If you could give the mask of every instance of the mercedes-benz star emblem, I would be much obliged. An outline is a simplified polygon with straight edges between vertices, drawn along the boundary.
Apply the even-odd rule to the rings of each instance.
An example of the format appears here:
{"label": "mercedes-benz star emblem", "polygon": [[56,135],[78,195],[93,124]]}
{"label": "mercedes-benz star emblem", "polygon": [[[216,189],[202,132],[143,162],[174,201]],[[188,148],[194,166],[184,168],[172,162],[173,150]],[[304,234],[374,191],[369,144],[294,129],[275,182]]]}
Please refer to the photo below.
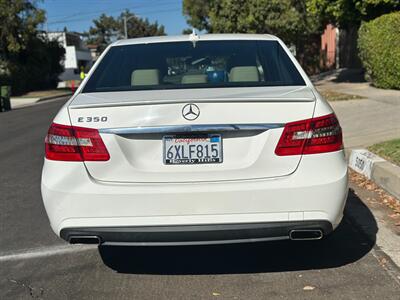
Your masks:
{"label": "mercedes-benz star emblem", "polygon": [[200,114],[200,110],[198,106],[194,104],[187,104],[183,107],[182,112],[182,114],[185,119],[191,121],[192,121],[198,118]]}

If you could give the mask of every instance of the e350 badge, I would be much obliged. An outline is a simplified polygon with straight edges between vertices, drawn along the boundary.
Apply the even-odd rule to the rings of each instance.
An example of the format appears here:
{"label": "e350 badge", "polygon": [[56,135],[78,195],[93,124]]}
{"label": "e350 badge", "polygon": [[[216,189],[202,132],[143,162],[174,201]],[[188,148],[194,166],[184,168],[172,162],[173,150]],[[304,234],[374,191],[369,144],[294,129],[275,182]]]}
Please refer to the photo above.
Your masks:
{"label": "e350 badge", "polygon": [[93,122],[107,122],[108,118],[107,116],[87,116],[85,117],[78,117],[78,122],[82,122],[86,123]]}

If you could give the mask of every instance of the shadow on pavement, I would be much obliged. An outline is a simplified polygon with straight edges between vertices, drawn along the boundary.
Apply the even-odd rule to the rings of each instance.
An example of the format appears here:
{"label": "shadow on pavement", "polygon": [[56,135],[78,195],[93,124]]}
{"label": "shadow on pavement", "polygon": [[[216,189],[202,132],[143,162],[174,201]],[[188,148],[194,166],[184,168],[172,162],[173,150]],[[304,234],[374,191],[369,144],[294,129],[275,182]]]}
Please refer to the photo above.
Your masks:
{"label": "shadow on pavement", "polygon": [[343,69],[338,72],[336,78],[332,81],[337,82],[342,82],[357,83],[361,83],[366,82],[365,77],[364,70],[360,69]]}
{"label": "shadow on pavement", "polygon": [[[369,252],[375,243],[377,227],[374,217],[370,211],[354,193],[350,190],[345,212],[345,217],[340,225],[333,234],[319,241],[283,241],[260,243],[202,246],[149,247],[122,247],[103,246],[99,247],[99,252],[104,263],[112,269],[122,273],[147,274],[227,274],[273,272],[333,268],[342,266],[357,261]],[[369,232],[363,233],[349,221],[358,216],[353,214],[353,208],[362,211],[363,222],[368,224],[364,228]]]}

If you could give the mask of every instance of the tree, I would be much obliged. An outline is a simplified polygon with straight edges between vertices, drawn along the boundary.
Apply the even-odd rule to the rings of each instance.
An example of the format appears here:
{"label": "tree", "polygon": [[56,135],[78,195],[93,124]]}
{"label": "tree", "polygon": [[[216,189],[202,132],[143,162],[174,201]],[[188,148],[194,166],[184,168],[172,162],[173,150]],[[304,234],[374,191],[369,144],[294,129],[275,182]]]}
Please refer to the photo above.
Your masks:
{"label": "tree", "polygon": [[298,40],[307,35],[316,32],[318,25],[312,18],[308,18],[308,14],[305,1],[287,0],[214,0],[210,1],[204,0],[183,0],[183,11],[187,18],[187,22],[191,25],[201,30],[206,30],[211,33],[269,33],[277,35],[288,43],[296,44]]}
{"label": "tree", "polygon": [[45,12],[35,6],[35,2],[24,0],[0,0],[0,17],[1,23],[0,32],[0,53],[3,57],[7,58],[10,53],[16,53],[21,50],[26,48],[27,45],[30,38],[36,34],[37,30],[37,26],[45,21]]}
{"label": "tree", "polygon": [[205,30],[212,33],[212,27],[210,23],[209,16],[210,11],[216,8],[217,0],[183,0],[183,14],[186,16],[188,24],[200,30]]}
{"label": "tree", "polygon": [[193,29],[187,28],[186,28],[182,30],[182,34],[185,35],[189,35],[189,34],[193,33]]}
{"label": "tree", "polygon": [[151,36],[156,36],[165,35],[164,26],[162,25],[159,26],[157,21],[151,24],[148,19],[143,19],[130,12],[127,10],[123,13],[122,13],[118,19],[118,23],[120,24],[120,28],[119,32],[120,34],[120,38],[124,35],[123,22],[123,18],[126,17],[127,19],[127,34],[128,38],[144,37]]}
{"label": "tree", "polygon": [[164,26],[159,26],[157,22],[151,23],[147,19],[143,19],[130,12],[129,10],[126,10],[116,18],[103,14],[97,19],[93,20],[94,26],[89,28],[89,32],[85,33],[87,37],[87,43],[98,45],[98,51],[101,52],[111,43],[116,40],[124,38],[124,17],[127,17],[127,34],[128,38],[144,37],[149,36],[165,35]]}
{"label": "tree", "polygon": [[101,52],[114,40],[117,34],[119,28],[119,24],[118,26],[117,21],[114,17],[103,14],[97,19],[93,20],[94,27],[90,27],[89,32],[84,35],[88,36],[87,43],[97,45],[97,51]]}
{"label": "tree", "polygon": [[358,54],[357,43],[358,30],[362,22],[371,20],[376,18],[383,14],[400,9],[400,0],[307,0],[307,9],[313,18],[317,20],[321,27],[325,27],[329,22],[340,28],[339,57],[339,61],[342,66],[359,68],[361,66]]}
{"label": "tree", "polygon": [[322,25],[326,25],[328,23],[332,23],[343,28],[345,28],[353,26],[358,27],[362,21],[368,21],[374,19],[379,16],[400,9],[400,0],[307,0],[307,9],[313,16],[317,17]]}
{"label": "tree", "polygon": [[36,6],[36,1],[18,0],[0,0],[0,18],[2,22],[0,29],[0,85],[5,83],[12,85],[13,94],[21,93],[31,89],[37,89],[55,86],[58,81],[58,75],[62,72],[63,68],[60,63],[64,54],[64,49],[56,42],[52,42],[47,39],[46,35],[38,31],[38,26],[45,21],[45,12]]}
{"label": "tree", "polygon": [[[318,64],[319,56],[318,49],[321,29],[315,18],[311,18],[307,9],[306,0],[235,0],[183,0],[183,12],[186,16],[188,23],[200,30],[206,30],[211,33],[257,33],[261,34],[270,33],[278,36],[287,44],[295,45],[299,60],[303,61],[303,66],[309,66],[315,68]],[[310,51],[318,53],[309,56]]]}

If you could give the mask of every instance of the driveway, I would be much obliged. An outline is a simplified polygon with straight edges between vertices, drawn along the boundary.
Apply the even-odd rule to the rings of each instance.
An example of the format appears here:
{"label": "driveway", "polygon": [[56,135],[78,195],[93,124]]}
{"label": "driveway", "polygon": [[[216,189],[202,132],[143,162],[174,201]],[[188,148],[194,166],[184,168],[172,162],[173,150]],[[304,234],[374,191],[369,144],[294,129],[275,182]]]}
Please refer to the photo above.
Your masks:
{"label": "driveway", "polygon": [[[343,128],[345,147],[350,148],[364,147],[384,141],[396,138],[400,138],[400,90],[386,90],[373,87],[368,82],[363,82],[357,74],[343,75],[344,72],[339,72],[317,79],[314,84],[320,89],[324,89],[343,93],[359,95],[365,97],[362,99],[330,102],[336,113]],[[351,82],[353,78],[355,82]]]}

